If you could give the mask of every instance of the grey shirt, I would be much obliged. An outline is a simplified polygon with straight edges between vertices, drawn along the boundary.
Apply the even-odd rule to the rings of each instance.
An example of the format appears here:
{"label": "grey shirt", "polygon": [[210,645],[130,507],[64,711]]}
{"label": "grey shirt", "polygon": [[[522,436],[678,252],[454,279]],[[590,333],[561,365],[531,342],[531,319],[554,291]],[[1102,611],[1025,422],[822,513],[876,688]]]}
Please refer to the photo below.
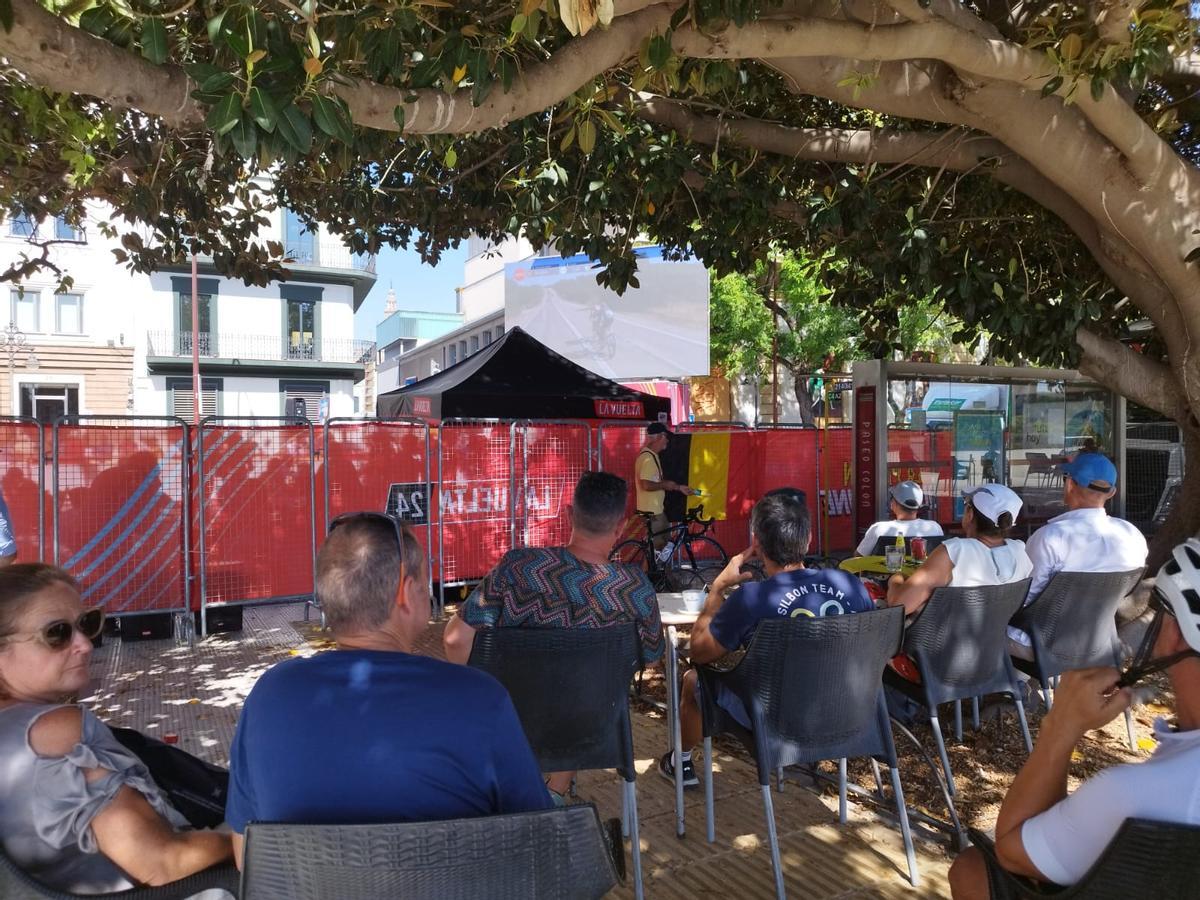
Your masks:
{"label": "grey shirt", "polygon": [[[188,826],[186,820],[170,804],[152,780],[144,764],[119,743],[106,726],[87,710],[82,710],[82,739],[65,757],[39,757],[28,744],[29,729],[40,716],[60,707],[41,704],[17,704],[0,709],[0,839],[9,858],[32,876],[47,885],[67,892],[87,894],[124,890],[134,886],[124,872],[100,852],[90,824],[125,784],[142,793],[155,811],[179,830]],[[86,769],[106,769],[110,774],[90,782],[85,779]]]}

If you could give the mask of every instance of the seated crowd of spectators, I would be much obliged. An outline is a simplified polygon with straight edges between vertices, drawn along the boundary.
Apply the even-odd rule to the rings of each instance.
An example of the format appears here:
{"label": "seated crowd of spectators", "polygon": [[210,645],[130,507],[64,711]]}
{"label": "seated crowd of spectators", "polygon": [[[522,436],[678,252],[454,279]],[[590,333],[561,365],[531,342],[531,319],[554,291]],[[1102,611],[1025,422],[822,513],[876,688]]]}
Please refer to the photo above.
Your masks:
{"label": "seated crowd of spectators", "polygon": [[[592,471],[578,481],[569,510],[572,537],[564,546],[509,551],[454,614],[442,634],[446,662],[417,651],[431,619],[429,560],[410,531],[382,513],[357,513],[335,519],[317,558],[316,591],[337,651],[283,661],[261,675],[245,702],[230,752],[226,829],[192,830],[159,790],[145,767],[93,714],[74,702],[88,682],[88,661],[104,616],[83,606],[78,586],[66,572],[40,562],[0,568],[0,810],[0,839],[8,856],[34,876],[59,890],[94,893],[170,882],[224,860],[242,861],[242,837],[253,821],[342,823],[445,819],[536,810],[563,803],[574,772],[540,772],[509,696],[496,680],[466,665],[478,629],[524,626],[582,628],[636,622],[646,665],[660,660],[666,647],[655,592],[644,570],[608,559],[626,524],[627,483],[613,474]],[[1042,881],[1069,885],[1083,875],[1127,816],[1200,822],[1200,543],[1183,544],[1157,578],[1157,616],[1138,660],[1168,658],[1177,716],[1174,728],[1158,724],[1159,750],[1145,763],[1110,768],[1068,796],[1067,774],[1072,752],[1084,733],[1115,718],[1133,701],[1111,667],[1064,675],[1057,703],[1044,719],[1037,745],[1004,799],[996,829],[996,851],[1005,868]],[[1023,543],[1007,536],[1021,510],[1021,497],[1000,483],[985,484],[965,496],[961,536],[943,541],[914,572],[889,579],[885,602],[916,616],[937,587],[1031,581],[1030,603],[1059,571],[1121,571],[1145,565],[1147,547],[1140,533],[1103,509],[1116,487],[1116,470],[1102,454],[1082,453],[1064,467],[1066,511]],[[707,664],[748,645],[759,622],[771,617],[848,615],[876,608],[860,578],[839,569],[805,567],[812,532],[804,493],[784,488],[764,494],[752,509],[750,547],[733,557],[713,581],[691,635],[690,660]],[[661,774],[697,784],[690,752],[701,738],[696,672],[683,677],[680,710],[683,756],[667,751],[658,762]],[[876,524],[858,550],[869,554],[878,537],[940,533],[916,516],[924,501],[919,487],[909,481],[892,489],[892,522]],[[982,856],[971,850],[960,855],[950,874],[955,897],[987,897],[988,884]],[[747,712],[733,694],[715,699],[733,718],[750,728]],[[655,486],[654,458],[639,465],[638,491]],[[1011,651],[1028,654],[1029,636],[1012,632]],[[759,562],[766,578],[757,581],[745,564]]]}

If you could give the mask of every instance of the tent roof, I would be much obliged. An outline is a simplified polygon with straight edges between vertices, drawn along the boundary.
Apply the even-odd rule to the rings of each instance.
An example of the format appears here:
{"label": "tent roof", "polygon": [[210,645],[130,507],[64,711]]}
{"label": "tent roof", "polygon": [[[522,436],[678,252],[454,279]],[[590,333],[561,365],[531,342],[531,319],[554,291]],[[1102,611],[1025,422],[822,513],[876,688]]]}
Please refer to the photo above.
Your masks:
{"label": "tent roof", "polygon": [[[516,326],[484,349],[433,376],[379,396],[377,403],[379,416],[413,415],[433,419],[457,417],[482,418],[619,418],[643,420],[656,418],[659,412],[669,412],[669,400],[624,387],[565,358]],[[624,401],[625,407],[601,404],[596,401]]]}

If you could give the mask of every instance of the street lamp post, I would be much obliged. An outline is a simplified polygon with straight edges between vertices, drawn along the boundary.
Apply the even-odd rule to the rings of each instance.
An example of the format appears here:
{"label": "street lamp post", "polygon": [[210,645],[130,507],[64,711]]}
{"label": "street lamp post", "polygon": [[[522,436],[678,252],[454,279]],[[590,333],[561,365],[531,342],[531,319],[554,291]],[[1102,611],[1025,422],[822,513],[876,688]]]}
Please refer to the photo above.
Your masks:
{"label": "street lamp post", "polygon": [[16,358],[27,346],[26,335],[15,325],[14,321],[10,321],[0,334],[0,347],[8,353],[8,384],[10,392],[14,390],[14,382],[13,377]]}

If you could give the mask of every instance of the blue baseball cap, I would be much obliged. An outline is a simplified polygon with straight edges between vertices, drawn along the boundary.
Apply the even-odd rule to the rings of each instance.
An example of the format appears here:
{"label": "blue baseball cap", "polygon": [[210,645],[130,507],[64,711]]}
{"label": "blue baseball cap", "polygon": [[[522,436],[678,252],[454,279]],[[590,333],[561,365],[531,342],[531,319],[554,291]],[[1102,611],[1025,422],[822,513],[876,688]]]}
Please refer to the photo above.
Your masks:
{"label": "blue baseball cap", "polygon": [[1061,466],[1061,471],[1072,479],[1077,485],[1095,491],[1108,492],[1115,487],[1117,479],[1117,470],[1112,461],[1101,453],[1081,452],[1072,460]]}

